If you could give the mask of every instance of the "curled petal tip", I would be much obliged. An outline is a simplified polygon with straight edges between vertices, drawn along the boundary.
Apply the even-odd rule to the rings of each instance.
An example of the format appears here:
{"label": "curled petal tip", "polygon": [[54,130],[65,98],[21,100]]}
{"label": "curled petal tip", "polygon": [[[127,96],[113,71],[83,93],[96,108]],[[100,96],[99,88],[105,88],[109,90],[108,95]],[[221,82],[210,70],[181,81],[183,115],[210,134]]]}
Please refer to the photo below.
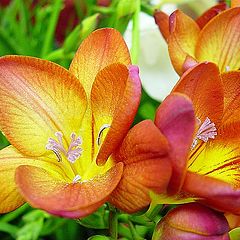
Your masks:
{"label": "curled petal tip", "polygon": [[172,33],[174,32],[176,24],[176,13],[178,10],[174,12],[169,16],[169,32]]}
{"label": "curled petal tip", "polygon": [[131,65],[127,68],[129,69],[129,73],[132,75],[139,74],[139,67],[136,65]]}

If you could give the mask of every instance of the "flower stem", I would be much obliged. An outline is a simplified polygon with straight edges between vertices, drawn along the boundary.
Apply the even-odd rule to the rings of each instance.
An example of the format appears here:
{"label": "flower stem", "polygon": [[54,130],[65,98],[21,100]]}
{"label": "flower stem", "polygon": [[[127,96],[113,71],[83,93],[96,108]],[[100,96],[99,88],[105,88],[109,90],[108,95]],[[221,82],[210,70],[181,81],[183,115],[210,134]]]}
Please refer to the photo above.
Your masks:
{"label": "flower stem", "polygon": [[110,235],[112,239],[118,239],[118,214],[115,208],[110,205],[109,206],[110,213],[109,218],[110,218],[109,221],[109,225]]}
{"label": "flower stem", "polygon": [[49,53],[51,46],[52,43],[54,38],[55,31],[58,20],[62,5],[62,0],[56,0],[52,6],[53,8],[51,16],[49,22],[49,24],[48,28],[46,32],[46,36],[44,40],[43,47],[41,52],[41,56],[43,57],[47,54]]}
{"label": "flower stem", "polygon": [[151,220],[154,221],[155,218],[158,214],[162,207],[162,205],[160,204],[156,204],[153,202],[152,202],[148,210],[145,214],[146,217]]}
{"label": "flower stem", "polygon": [[131,56],[133,64],[137,64],[138,62],[139,53],[140,45],[140,37],[139,24],[140,24],[139,20],[139,16],[141,8],[141,2],[140,0],[136,0],[137,2],[136,6],[137,4],[136,10],[133,17],[133,21],[132,36],[132,41]]}

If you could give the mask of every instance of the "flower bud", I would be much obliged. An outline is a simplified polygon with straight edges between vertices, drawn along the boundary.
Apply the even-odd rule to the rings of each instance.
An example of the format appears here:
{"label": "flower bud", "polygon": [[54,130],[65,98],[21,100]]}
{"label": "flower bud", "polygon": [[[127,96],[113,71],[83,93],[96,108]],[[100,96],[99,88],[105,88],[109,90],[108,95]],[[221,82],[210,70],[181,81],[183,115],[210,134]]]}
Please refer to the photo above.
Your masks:
{"label": "flower bud", "polygon": [[229,233],[228,235],[229,227],[227,221],[223,214],[201,205],[197,203],[190,203],[178,207],[170,211],[158,224],[156,228],[153,236],[153,240],[229,240]]}

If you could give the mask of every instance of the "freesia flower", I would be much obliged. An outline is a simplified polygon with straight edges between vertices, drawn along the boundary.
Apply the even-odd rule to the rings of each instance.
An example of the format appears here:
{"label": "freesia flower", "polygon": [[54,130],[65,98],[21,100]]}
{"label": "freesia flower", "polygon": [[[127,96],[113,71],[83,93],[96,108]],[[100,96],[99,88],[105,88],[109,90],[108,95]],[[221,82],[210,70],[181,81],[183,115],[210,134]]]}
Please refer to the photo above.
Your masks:
{"label": "freesia flower", "polygon": [[[122,141],[134,119],[140,99],[141,89],[137,67],[131,65],[128,49],[120,34],[114,29],[101,29],[91,34],[80,46],[72,62],[69,70],[48,61],[26,56],[8,56],[0,58],[0,93],[1,97],[0,108],[0,128],[12,145],[0,151],[0,212],[4,213],[15,209],[20,206],[26,201],[33,206],[53,214],[72,218],[83,217],[93,212],[107,200],[112,192],[117,186],[122,177],[124,165],[128,166],[124,159],[120,162],[115,162],[111,155]],[[137,169],[138,164],[134,164]]]}
{"label": "freesia flower", "polygon": [[[161,173],[158,180],[168,182],[165,193],[162,189],[152,188],[143,194],[150,196],[154,203],[166,204],[198,201],[221,211],[236,214],[240,214],[239,203],[240,205],[239,160],[239,112],[240,71],[236,71],[220,74],[218,67],[213,63],[204,62],[186,71],[177,84],[170,95],[165,99],[159,107],[156,113],[155,121],[152,127],[144,127],[143,122],[138,124],[134,127],[136,131],[134,135],[134,141],[128,141],[124,148],[117,153],[117,158],[122,159],[126,158],[126,162],[133,161],[134,147],[138,147],[138,142],[141,142],[141,146],[146,150],[142,157],[155,157],[152,150],[150,155],[149,151],[153,146],[156,156],[161,153],[164,145],[162,139],[167,142],[169,155],[164,158],[165,164],[159,170]],[[169,165],[172,166],[172,172],[169,183],[163,175],[164,171],[168,171]],[[148,140],[149,136],[159,142],[159,146]],[[155,127],[160,131],[161,136],[157,137],[157,131]],[[124,180],[120,180],[119,186],[121,185]],[[138,200],[133,201],[138,205]],[[131,155],[129,149],[133,149]]]}
{"label": "freesia flower", "polygon": [[[195,121],[193,108],[188,97],[181,94],[173,94],[167,97],[160,106],[163,112],[162,117],[162,123],[166,125],[160,129],[150,120],[145,120],[135,125],[128,133],[120,147],[113,155],[116,162],[124,161],[127,165],[124,169],[122,178],[117,187],[114,191],[110,198],[110,202],[122,210],[130,212],[134,212],[148,205],[151,201],[151,197],[152,193],[161,196],[165,194],[169,185],[172,180],[178,182],[180,177],[176,172],[177,167],[174,167],[173,156],[185,158],[190,144],[191,144]],[[168,130],[172,132],[173,139],[171,140],[166,132]],[[141,168],[136,167],[141,165]]]}
{"label": "freesia flower", "polygon": [[181,75],[184,71],[190,67],[196,62],[210,61],[217,64],[221,72],[232,70],[238,70],[240,67],[240,60],[239,56],[240,52],[240,34],[238,30],[240,22],[240,9],[234,1],[231,2],[233,7],[224,11],[225,5],[223,4],[218,5],[211,9],[201,17],[196,22],[181,11],[177,10],[169,17],[160,12],[155,14],[155,18],[162,33],[167,39],[170,57],[173,65],[177,73]]}
{"label": "freesia flower", "polygon": [[190,203],[178,207],[168,212],[166,216],[158,223],[152,240],[179,240],[177,239],[186,240],[205,240],[209,239],[214,240],[229,240],[230,238],[228,232],[230,230],[226,219],[223,214],[201,205],[196,203]]}
{"label": "freesia flower", "polygon": [[[184,74],[175,87],[172,94],[164,101],[157,111],[156,115],[155,124],[167,138],[172,149],[172,160],[173,172],[166,195],[158,196],[155,200],[161,202],[166,203],[168,197],[172,199],[178,200],[189,199],[185,201],[192,201],[196,200],[219,210],[236,214],[240,214],[239,206],[240,202],[239,165],[239,105],[240,71],[234,71],[221,74],[215,64],[211,63],[202,63],[184,73]],[[182,112],[182,119],[189,117],[189,112],[194,110],[194,121],[183,121],[175,115],[175,111]],[[185,99],[185,108],[182,107],[174,94],[182,94],[186,95],[191,99]],[[179,129],[183,129],[185,133],[179,135]],[[187,105],[190,111],[183,112]],[[172,104],[167,103],[172,99]]]}

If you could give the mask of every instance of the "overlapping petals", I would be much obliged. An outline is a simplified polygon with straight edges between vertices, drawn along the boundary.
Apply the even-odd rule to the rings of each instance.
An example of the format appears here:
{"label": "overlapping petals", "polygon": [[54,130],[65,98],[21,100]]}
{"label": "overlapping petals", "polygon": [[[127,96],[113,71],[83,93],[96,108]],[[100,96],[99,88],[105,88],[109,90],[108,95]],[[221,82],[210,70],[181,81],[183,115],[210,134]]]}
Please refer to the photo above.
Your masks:
{"label": "overlapping petals", "polygon": [[118,151],[113,156],[117,162],[123,162],[125,165],[122,178],[118,186],[111,195],[110,202],[117,206],[118,208],[128,212],[134,212],[148,206],[151,200],[149,194],[152,191],[159,193],[165,192],[172,172],[171,165],[169,159],[169,145],[167,140],[158,128],[154,124],[151,120],[146,120],[134,126],[127,135]]}
{"label": "overlapping petals", "polygon": [[[136,207],[132,202],[139,203],[143,206],[147,204],[149,195],[156,202],[163,204],[198,201],[222,211],[239,214],[240,184],[240,168],[239,135],[239,107],[240,100],[238,92],[240,76],[239,70],[221,74],[215,63],[203,62],[193,67],[185,72],[171,93],[159,107],[156,113],[155,122],[147,127],[147,131],[153,141],[149,140],[144,134],[144,126],[147,122],[136,125],[129,133],[123,143],[118,154],[113,156],[117,159],[124,159],[123,163],[128,163],[129,159],[141,162],[143,158],[151,158],[153,151],[159,154],[159,176],[156,185],[166,181],[157,191],[153,184],[148,185],[136,177],[134,180],[129,172],[136,172],[130,169],[130,164],[122,174],[127,176],[120,181],[118,189],[114,191],[116,198],[111,196],[111,202],[120,199],[123,203],[117,207],[124,209],[124,205],[136,210]],[[160,154],[164,148],[162,135],[169,146],[165,157]],[[133,188],[141,190],[142,194],[141,200],[137,199],[138,193],[134,192]],[[151,166],[145,167],[142,163],[142,168],[146,172],[150,171]],[[150,176],[154,178],[155,172],[152,168]],[[164,176],[169,167],[172,173]],[[128,199],[136,199],[129,204]],[[144,149],[144,153],[135,149]],[[150,195],[146,194],[146,190],[150,191]],[[159,145],[154,144],[155,138]],[[166,164],[161,164],[163,159]],[[159,131],[157,135],[156,127]],[[141,172],[141,168],[136,171]],[[142,124],[141,132],[139,129]]]}
{"label": "overlapping petals", "polygon": [[186,240],[205,240],[209,239],[214,240],[229,240],[229,233],[228,235],[229,227],[227,221],[223,214],[196,203],[191,203],[184,205],[180,206],[168,212],[167,214],[158,224],[153,237],[153,240],[177,239]]}
{"label": "overlapping petals", "polygon": [[128,51],[120,33],[112,29],[102,29],[93,33],[83,42],[74,58],[69,71],[51,62],[30,57],[10,56],[0,58],[0,93],[3,97],[0,106],[0,128],[9,140],[12,146],[0,151],[1,191],[1,212],[7,212],[13,210],[27,201],[33,206],[43,209],[53,214],[73,218],[86,216],[94,211],[106,201],[111,193],[117,186],[122,176],[124,164],[120,161],[117,163],[109,156],[114,152],[125,136],[133,121],[140,100],[141,88],[137,67],[129,65],[130,59]]}
{"label": "overlapping petals", "polygon": [[[240,80],[238,72],[232,72],[221,74],[213,63],[201,63],[186,72],[179,81],[173,91],[185,94],[191,99],[193,104],[196,122],[196,127],[192,142],[188,149],[183,147],[190,141],[187,138],[182,140],[183,148],[190,154],[184,161],[187,165],[186,173],[182,187],[179,194],[184,196],[189,195],[201,202],[219,210],[229,212],[236,214],[240,214],[239,209],[239,195],[240,187],[239,182],[240,170],[239,166],[240,162],[239,153],[239,138],[237,134],[239,127],[239,112],[236,106],[239,105],[240,100],[238,94],[231,95],[235,90],[237,86],[236,79]],[[212,135],[204,141],[199,130],[205,121],[203,119],[208,119],[206,123],[211,125],[205,131],[212,129]],[[179,170],[178,164],[173,165]],[[184,123],[181,128],[185,127]],[[172,178],[174,178],[174,171]]]}
{"label": "overlapping petals", "polygon": [[162,132],[169,142],[171,148],[170,151],[170,159],[173,171],[172,173],[171,180],[168,186],[168,191],[170,194],[174,194],[178,192],[182,185],[185,177],[187,166],[186,160],[188,157],[189,152],[189,148],[191,147],[193,136],[195,124],[195,118],[194,113],[193,106],[190,100],[186,96],[179,94],[172,94],[167,97],[165,101],[161,104],[156,113],[155,124]]}
{"label": "overlapping petals", "polygon": [[[196,22],[179,10],[175,11],[169,18],[168,22],[165,15],[163,18],[163,13],[159,12],[155,12],[155,18],[161,32],[167,39],[171,60],[176,71],[181,75],[187,69],[183,67],[187,56],[190,56],[198,62],[207,61],[211,61],[218,65],[221,72],[232,70],[238,70],[240,67],[239,48],[240,50],[240,38],[239,31],[237,30],[240,23],[240,8],[233,0],[232,7],[233,8],[227,9],[225,4],[218,4],[210,9],[196,20]],[[167,26],[166,25],[169,21],[169,32],[167,32]]]}

